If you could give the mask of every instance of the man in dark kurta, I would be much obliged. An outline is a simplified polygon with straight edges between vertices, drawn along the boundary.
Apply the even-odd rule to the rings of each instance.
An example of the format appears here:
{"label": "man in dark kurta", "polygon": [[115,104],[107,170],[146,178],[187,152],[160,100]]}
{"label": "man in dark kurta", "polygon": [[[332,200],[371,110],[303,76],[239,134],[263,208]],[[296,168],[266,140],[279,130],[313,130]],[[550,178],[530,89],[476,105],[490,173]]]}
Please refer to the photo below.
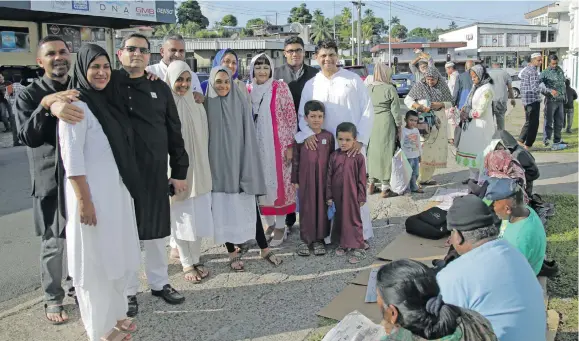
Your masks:
{"label": "man in dark kurta", "polygon": [[[117,96],[113,96],[113,104],[123,111],[128,113],[134,130],[137,161],[146,192],[140,200],[135,199],[135,206],[140,240],[144,241],[146,276],[153,295],[161,297],[169,304],[181,304],[185,298],[169,285],[166,245],[165,238],[171,233],[170,218],[170,209],[168,191],[168,182],[173,185],[177,194],[186,188],[185,180],[189,163],[181,132],[181,124],[171,91],[163,80],[148,81],[145,70],[150,58],[150,44],[146,37],[138,34],[132,34],[125,38],[118,53],[123,69],[117,74],[120,79],[114,83],[119,87]],[[139,285],[137,268],[126,291],[129,297],[129,310],[126,314],[131,317],[137,314],[138,310],[136,295]],[[171,168],[171,178],[167,179],[167,154]]]}
{"label": "man in dark kurta", "polygon": [[311,150],[307,149],[304,144],[294,144],[294,151],[292,169],[292,183],[299,185],[298,197],[301,204],[300,219],[300,237],[303,242],[308,245],[317,242],[322,242],[330,234],[330,225],[327,214],[327,207],[325,197],[325,191],[327,180],[327,170],[330,156],[334,149],[335,143],[333,134],[322,129],[320,133],[316,134],[317,140],[317,150]]}
{"label": "man in dark kurta", "polygon": [[[315,76],[319,71],[319,70],[304,63],[305,49],[303,40],[297,36],[293,36],[286,39],[284,43],[284,53],[287,63],[274,69],[274,75],[278,80],[282,80],[288,84],[293,100],[297,114],[300,103],[302,91],[306,82]],[[296,223],[296,212],[286,215],[286,226],[291,227]]]}
{"label": "man in dark kurta", "polygon": [[70,79],[67,74],[70,66],[70,53],[66,44],[60,37],[47,36],[38,43],[38,56],[39,64],[45,71],[44,77],[36,80],[19,93],[15,105],[16,124],[19,138],[27,147],[32,184],[33,210],[36,234],[42,238],[40,255],[41,261],[41,284],[45,294],[45,307],[47,318],[51,323],[58,324],[68,321],[68,317],[62,306],[65,293],[62,286],[65,219],[65,208],[62,188],[58,180],[57,155],[57,118],[50,114],[50,107],[67,89]]}

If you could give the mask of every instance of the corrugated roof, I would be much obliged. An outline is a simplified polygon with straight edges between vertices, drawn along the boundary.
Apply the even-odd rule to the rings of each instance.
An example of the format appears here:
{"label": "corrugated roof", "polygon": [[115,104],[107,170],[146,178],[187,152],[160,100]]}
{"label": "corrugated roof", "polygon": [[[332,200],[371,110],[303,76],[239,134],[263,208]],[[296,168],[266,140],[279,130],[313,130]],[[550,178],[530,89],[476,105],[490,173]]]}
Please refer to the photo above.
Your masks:
{"label": "corrugated roof", "polygon": [[[429,47],[434,48],[458,48],[467,46],[467,42],[434,42],[424,43],[409,42],[405,43],[392,43],[391,46],[394,49],[400,49],[409,48],[413,49],[418,48],[425,48]],[[374,53],[380,50],[387,49],[389,48],[389,44],[380,44],[372,47],[371,52]]]}

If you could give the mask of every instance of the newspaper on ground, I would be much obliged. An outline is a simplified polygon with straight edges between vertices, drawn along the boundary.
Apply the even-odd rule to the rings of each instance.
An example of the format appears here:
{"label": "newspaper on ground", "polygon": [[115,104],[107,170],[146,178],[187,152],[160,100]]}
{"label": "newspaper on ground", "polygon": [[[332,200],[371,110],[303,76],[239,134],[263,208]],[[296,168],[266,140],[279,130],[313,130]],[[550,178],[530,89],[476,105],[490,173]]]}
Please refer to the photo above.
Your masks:
{"label": "newspaper on ground", "polygon": [[376,289],[377,279],[377,274],[380,269],[381,268],[375,268],[370,272],[365,299],[366,304],[367,303],[376,303],[377,301],[377,293]]}
{"label": "newspaper on ground", "polygon": [[375,324],[369,319],[357,311],[353,311],[344,317],[334,328],[330,330],[322,340],[323,341],[377,341],[386,336],[383,326]]}
{"label": "newspaper on ground", "polygon": [[441,203],[436,206],[441,209],[447,211],[451,207],[453,202],[456,197],[464,196],[468,194],[468,189],[463,189],[443,188],[439,188],[430,200]]}

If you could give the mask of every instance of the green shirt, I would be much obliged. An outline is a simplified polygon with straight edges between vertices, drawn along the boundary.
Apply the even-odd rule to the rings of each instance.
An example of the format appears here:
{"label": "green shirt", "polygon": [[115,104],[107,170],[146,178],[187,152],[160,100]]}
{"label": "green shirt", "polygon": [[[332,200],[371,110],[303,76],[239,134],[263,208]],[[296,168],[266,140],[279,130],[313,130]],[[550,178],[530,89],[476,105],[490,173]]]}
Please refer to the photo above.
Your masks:
{"label": "green shirt", "polygon": [[554,98],[550,93],[546,94],[547,98],[560,102],[566,102],[566,93],[565,76],[563,70],[558,66],[554,69],[548,67],[544,70],[542,72],[540,76],[540,82],[544,83],[547,89],[552,89],[557,91],[558,95]]}
{"label": "green shirt", "polygon": [[529,262],[535,273],[538,274],[542,266],[545,257],[546,249],[546,235],[544,227],[537,213],[530,207],[526,206],[530,213],[528,217],[515,223],[511,223],[506,220],[502,222],[500,236],[518,249],[526,258]]}

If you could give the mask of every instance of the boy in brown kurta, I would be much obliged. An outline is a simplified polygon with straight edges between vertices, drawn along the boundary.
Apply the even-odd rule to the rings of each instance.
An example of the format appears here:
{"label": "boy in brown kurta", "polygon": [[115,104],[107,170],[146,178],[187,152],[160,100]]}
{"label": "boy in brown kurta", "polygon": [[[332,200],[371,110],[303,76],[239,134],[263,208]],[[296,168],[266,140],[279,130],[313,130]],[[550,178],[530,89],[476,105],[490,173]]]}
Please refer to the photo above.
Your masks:
{"label": "boy in brown kurta", "polygon": [[327,209],[324,192],[326,187],[328,162],[331,154],[334,149],[335,140],[333,134],[322,129],[325,112],[325,107],[321,101],[311,100],[304,105],[305,119],[309,127],[316,133],[317,143],[316,151],[307,149],[305,144],[294,144],[294,150],[291,182],[299,189],[298,194],[300,206],[300,237],[302,241],[297,250],[299,256],[310,256],[309,246],[313,244],[314,255],[324,255],[326,251],[323,241],[330,233],[330,225],[327,215]]}
{"label": "boy in brown kurta", "polygon": [[363,226],[360,211],[360,207],[366,203],[366,170],[364,156],[359,153],[354,153],[352,148],[356,139],[357,131],[355,125],[346,121],[338,125],[336,134],[340,148],[331,155],[328,170],[328,178],[326,196],[328,206],[335,202],[336,210],[332,232],[332,241],[340,244],[336,251],[336,255],[343,255],[347,249],[352,249],[351,256],[348,261],[355,265],[366,257],[364,249]]}

